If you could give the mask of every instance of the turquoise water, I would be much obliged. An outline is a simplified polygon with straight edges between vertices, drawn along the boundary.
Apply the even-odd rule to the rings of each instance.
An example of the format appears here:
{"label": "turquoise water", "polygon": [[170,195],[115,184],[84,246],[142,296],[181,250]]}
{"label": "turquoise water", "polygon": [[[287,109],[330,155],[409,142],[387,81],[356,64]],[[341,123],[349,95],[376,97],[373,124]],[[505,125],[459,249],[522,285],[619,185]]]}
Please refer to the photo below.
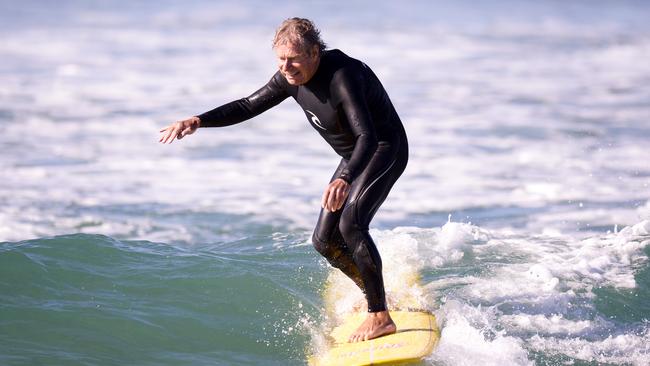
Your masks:
{"label": "turquoise water", "polygon": [[[115,239],[101,235],[78,234],[16,242],[3,242],[0,253],[0,338],[0,362],[10,365],[183,364],[303,364],[308,356],[323,346],[316,341],[326,333],[327,318],[321,294],[329,270],[307,243],[307,234],[284,234],[269,227],[257,227],[254,235],[231,241],[188,246]],[[439,349],[426,363],[437,364],[469,364],[492,346],[504,354],[492,356],[491,361],[540,364],[642,364],[648,358],[648,321],[650,293],[650,268],[646,262],[650,249],[650,235],[632,236],[624,245],[634,245],[632,266],[628,269],[606,264],[574,279],[574,270],[551,269],[561,281],[550,286],[539,262],[523,247],[513,253],[511,245],[523,238],[508,236],[486,238],[487,233],[466,224],[447,225],[441,229],[406,229],[377,232],[385,257],[388,292],[405,262],[394,263],[395,253],[405,249],[386,246],[409,237],[416,252],[405,256],[408,262],[417,257],[424,287],[423,304],[447,323]],[[540,258],[558,250],[570,263],[573,244],[537,238]],[[600,276],[609,273],[611,280],[633,274],[635,288],[618,289]],[[620,236],[603,239],[598,251],[619,252]],[[461,358],[457,342],[466,342],[474,353]],[[584,347],[590,358],[568,352],[567,345]],[[453,255],[462,253],[458,259],[440,259],[438,249]],[[538,318],[549,313],[553,320],[547,323]],[[546,342],[549,352],[539,348],[538,342]],[[515,269],[523,264],[524,274]]]}
{"label": "turquoise water", "polygon": [[274,240],[286,247],[274,247],[271,233],[261,231],[258,235],[227,243],[218,243],[188,249],[165,244],[142,241],[122,241],[99,235],[78,234],[14,243],[3,243],[0,258],[0,326],[1,332],[0,364],[56,365],[89,364],[302,364],[309,337],[298,330],[299,320],[307,314],[316,317],[319,313],[318,289],[324,274],[302,238],[285,236]]}

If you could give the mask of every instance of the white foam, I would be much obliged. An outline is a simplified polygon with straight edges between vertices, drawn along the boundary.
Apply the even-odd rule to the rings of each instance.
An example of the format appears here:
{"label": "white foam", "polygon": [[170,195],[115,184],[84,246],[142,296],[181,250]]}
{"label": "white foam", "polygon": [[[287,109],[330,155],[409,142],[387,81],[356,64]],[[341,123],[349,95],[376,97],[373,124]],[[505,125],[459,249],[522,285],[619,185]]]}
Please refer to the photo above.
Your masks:
{"label": "white foam", "polygon": [[[515,334],[534,334],[546,336],[553,336],[555,335],[565,337],[569,336],[573,337],[580,336],[584,336],[610,325],[606,324],[601,325],[594,321],[588,320],[574,320],[566,319],[562,314],[551,314],[547,315],[541,314],[534,315],[526,314],[515,314],[511,315],[502,315],[499,321],[503,324]],[[599,323],[605,323],[602,319]]]}
{"label": "white foam", "polygon": [[531,347],[536,350],[549,354],[557,354],[564,355],[587,362],[605,363],[610,364],[648,365],[650,362],[650,330],[646,329],[639,334],[630,333],[624,334],[611,335],[602,340],[593,340],[581,338],[551,337],[543,337],[536,335],[532,336],[529,342]]}
{"label": "white foam", "polygon": [[496,323],[496,317],[494,313],[481,308],[471,307],[456,301],[449,301],[435,314],[443,325],[440,342],[436,350],[428,360],[434,363],[440,363],[448,365],[534,365],[529,359],[523,340],[508,336],[504,331],[498,331],[493,328]]}
{"label": "white foam", "polygon": [[[650,355],[647,344],[649,331],[647,325],[639,324],[637,330],[626,330],[599,314],[594,304],[596,297],[595,288],[604,287],[625,288],[635,287],[634,275],[639,265],[648,262],[644,250],[650,243],[650,223],[643,221],[613,234],[576,241],[566,237],[522,237],[515,233],[490,231],[468,224],[449,222],[439,229],[424,229],[413,227],[403,227],[388,231],[371,231],[384,260],[384,276],[389,296],[403,297],[416,296],[423,308],[434,310],[442,331],[440,345],[427,361],[435,364],[458,365],[491,364],[532,365],[530,350],[539,351],[547,357],[559,356],[589,362],[644,364]],[[363,297],[353,283],[334,270],[330,275],[331,286],[337,290],[334,314],[344,314],[363,303]],[[471,253],[472,261],[466,269],[478,268],[476,275],[428,276],[424,286],[405,286],[411,269],[423,273],[461,265],[464,255],[441,258],[444,253]]]}
{"label": "white foam", "polygon": [[[527,364],[527,350],[532,349],[547,355],[560,355],[590,362],[645,364],[648,358],[648,326],[640,324],[640,331],[613,330],[618,326],[598,314],[594,317],[587,315],[595,312],[594,301],[596,297],[594,289],[599,287],[634,288],[636,268],[648,261],[644,250],[650,243],[649,222],[644,221],[622,229],[619,233],[577,241],[561,237],[520,238],[510,233],[490,232],[491,240],[485,245],[473,246],[473,255],[478,266],[486,259],[503,257],[505,261],[495,262],[492,268],[478,276],[436,279],[427,285],[427,292],[435,292],[441,297],[442,305],[437,314],[443,328],[442,343],[433,361],[454,364],[465,362],[456,355],[467,354],[468,364],[483,357],[508,364]],[[497,347],[493,356],[485,357],[480,350]],[[625,353],[615,346],[626,342]]]}

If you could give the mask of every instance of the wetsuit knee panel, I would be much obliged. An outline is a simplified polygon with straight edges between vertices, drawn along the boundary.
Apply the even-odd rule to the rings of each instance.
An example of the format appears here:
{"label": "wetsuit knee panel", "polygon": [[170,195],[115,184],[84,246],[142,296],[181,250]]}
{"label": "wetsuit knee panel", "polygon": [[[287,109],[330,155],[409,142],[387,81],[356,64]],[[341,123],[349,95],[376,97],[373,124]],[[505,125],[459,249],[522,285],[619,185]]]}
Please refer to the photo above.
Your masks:
{"label": "wetsuit knee panel", "polygon": [[312,236],[312,243],[316,251],[325,256],[327,252],[328,254],[328,247],[331,247],[329,246],[327,241],[321,239],[315,231]]}
{"label": "wetsuit knee panel", "polygon": [[356,205],[352,204],[344,207],[338,226],[340,232],[347,243],[351,243],[355,242],[359,239],[358,235],[360,231],[368,230],[366,228],[362,228],[357,221],[356,209]]}

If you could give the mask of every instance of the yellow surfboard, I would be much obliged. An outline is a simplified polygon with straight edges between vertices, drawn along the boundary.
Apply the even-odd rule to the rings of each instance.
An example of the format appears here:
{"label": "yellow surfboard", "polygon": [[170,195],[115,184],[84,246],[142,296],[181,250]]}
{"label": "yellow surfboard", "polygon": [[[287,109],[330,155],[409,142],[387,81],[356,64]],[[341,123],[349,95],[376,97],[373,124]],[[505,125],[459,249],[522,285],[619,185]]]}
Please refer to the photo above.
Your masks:
{"label": "yellow surfboard", "polygon": [[431,353],[439,341],[440,333],[435,316],[427,310],[422,310],[425,306],[423,292],[418,273],[414,268],[401,266],[401,272],[391,271],[387,278],[387,299],[390,314],[397,327],[397,333],[364,342],[348,343],[348,338],[362,323],[367,315],[363,295],[355,285],[340,272],[333,270],[330,274],[323,294],[327,316],[334,325],[333,330],[329,332],[328,345],[318,350],[308,361],[311,366],[335,366],[396,364],[420,361]]}
{"label": "yellow surfboard", "polygon": [[440,335],[434,314],[423,311],[392,311],[391,315],[397,326],[397,333],[367,341],[354,343],[347,343],[348,336],[363,322],[368,313],[354,313],[347,317],[342,324],[334,329],[331,335],[334,341],[330,348],[325,353],[311,357],[308,363],[312,366],[337,366],[376,365],[415,362],[420,360],[430,354],[438,342]]}

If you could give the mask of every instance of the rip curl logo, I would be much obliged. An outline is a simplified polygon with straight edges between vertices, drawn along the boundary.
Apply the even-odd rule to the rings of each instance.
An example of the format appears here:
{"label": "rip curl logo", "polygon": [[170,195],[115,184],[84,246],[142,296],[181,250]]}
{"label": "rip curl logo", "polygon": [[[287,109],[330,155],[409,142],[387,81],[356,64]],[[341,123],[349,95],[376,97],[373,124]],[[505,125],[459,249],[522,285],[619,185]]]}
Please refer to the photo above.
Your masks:
{"label": "rip curl logo", "polygon": [[312,112],[308,110],[305,110],[307,113],[311,115],[310,119],[313,124],[319,128],[323,130],[326,130],[325,126],[324,128],[317,116]]}

